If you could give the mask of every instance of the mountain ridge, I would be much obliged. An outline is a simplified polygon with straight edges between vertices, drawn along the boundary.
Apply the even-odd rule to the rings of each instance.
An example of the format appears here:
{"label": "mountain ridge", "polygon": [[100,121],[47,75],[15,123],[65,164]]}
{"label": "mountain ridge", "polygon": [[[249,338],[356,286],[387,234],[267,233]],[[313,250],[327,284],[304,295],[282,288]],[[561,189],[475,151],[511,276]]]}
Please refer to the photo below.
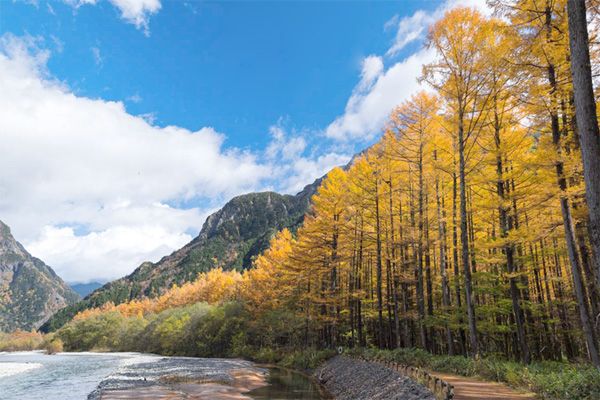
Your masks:
{"label": "mountain ridge", "polygon": [[91,293],[79,302],[61,309],[41,327],[42,331],[47,332],[56,330],[82,310],[100,306],[109,301],[118,304],[136,298],[157,296],[173,285],[193,280],[200,273],[216,267],[240,270],[249,268],[254,257],[266,249],[273,234],[284,228],[295,230],[301,225],[305,214],[309,208],[311,198],[326,175],[317,179],[295,195],[281,194],[272,191],[248,193],[234,197],[221,208],[206,219],[198,235],[183,247],[163,257],[157,262],[143,262],[133,272],[122,278],[109,282]]}
{"label": "mountain ridge", "polygon": [[68,283],[69,286],[77,293],[83,298],[94,291],[104,285],[101,283],[96,281],[92,281],[94,282],[82,283]]}
{"label": "mountain ridge", "polygon": [[0,331],[11,331],[16,329],[29,330],[38,328],[59,309],[74,303],[80,298],[54,271],[41,260],[31,255],[13,236],[9,227],[4,222],[0,221]]}

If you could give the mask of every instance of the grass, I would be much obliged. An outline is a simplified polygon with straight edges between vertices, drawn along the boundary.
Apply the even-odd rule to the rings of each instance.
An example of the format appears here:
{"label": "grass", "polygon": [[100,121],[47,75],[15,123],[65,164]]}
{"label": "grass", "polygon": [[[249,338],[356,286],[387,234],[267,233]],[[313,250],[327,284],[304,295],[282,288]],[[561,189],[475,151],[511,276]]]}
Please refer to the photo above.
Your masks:
{"label": "grass", "polygon": [[280,347],[282,348],[264,347],[259,347],[246,346],[243,351],[234,351],[231,355],[235,357],[240,357],[248,359],[258,363],[279,365],[286,368],[302,371],[308,371],[316,369],[318,366],[336,354],[335,350],[320,350],[313,348],[301,349],[303,350]]}
{"label": "grass", "polygon": [[384,359],[406,365],[424,368],[433,371],[442,372],[471,377],[480,377],[487,380],[502,382],[519,389],[528,390],[537,393],[542,400],[600,400],[600,371],[589,364],[577,364],[562,362],[552,362],[548,361],[536,362],[526,365],[516,362],[492,358],[487,358],[476,360],[462,356],[447,356],[433,355],[421,349],[401,349],[389,350],[367,349],[353,349],[348,353],[365,357]]}

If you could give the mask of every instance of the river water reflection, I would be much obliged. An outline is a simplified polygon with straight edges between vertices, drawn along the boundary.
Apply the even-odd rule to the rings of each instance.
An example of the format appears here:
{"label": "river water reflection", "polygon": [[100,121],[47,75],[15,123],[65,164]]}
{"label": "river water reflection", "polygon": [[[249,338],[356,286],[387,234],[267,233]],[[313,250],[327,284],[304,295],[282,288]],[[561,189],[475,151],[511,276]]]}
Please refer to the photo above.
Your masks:
{"label": "river water reflection", "polygon": [[268,385],[254,390],[246,394],[253,399],[260,400],[289,400],[293,399],[304,400],[317,400],[322,399],[319,387],[311,380],[299,373],[285,369],[275,368],[269,368],[269,376],[267,379]]}

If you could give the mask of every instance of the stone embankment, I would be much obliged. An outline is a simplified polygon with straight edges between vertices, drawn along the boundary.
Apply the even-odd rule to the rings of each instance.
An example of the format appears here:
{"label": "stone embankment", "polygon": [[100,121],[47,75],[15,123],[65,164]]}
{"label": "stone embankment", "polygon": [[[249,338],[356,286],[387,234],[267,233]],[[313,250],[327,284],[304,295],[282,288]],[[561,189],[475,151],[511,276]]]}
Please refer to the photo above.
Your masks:
{"label": "stone embankment", "polygon": [[391,368],[379,363],[361,360],[343,356],[336,356],[317,369],[314,374],[319,381],[336,399],[353,400],[435,400],[434,394],[423,385]]}

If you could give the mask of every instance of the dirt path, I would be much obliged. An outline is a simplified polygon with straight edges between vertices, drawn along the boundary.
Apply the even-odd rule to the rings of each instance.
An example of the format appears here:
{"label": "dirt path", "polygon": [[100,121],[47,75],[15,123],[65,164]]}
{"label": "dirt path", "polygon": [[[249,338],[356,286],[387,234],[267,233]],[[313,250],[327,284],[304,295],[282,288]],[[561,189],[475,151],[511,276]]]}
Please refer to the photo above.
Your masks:
{"label": "dirt path", "polygon": [[431,374],[444,380],[454,386],[454,400],[510,400],[536,399],[536,394],[518,391],[500,383],[484,381],[471,378],[448,374],[435,372],[431,372]]}

